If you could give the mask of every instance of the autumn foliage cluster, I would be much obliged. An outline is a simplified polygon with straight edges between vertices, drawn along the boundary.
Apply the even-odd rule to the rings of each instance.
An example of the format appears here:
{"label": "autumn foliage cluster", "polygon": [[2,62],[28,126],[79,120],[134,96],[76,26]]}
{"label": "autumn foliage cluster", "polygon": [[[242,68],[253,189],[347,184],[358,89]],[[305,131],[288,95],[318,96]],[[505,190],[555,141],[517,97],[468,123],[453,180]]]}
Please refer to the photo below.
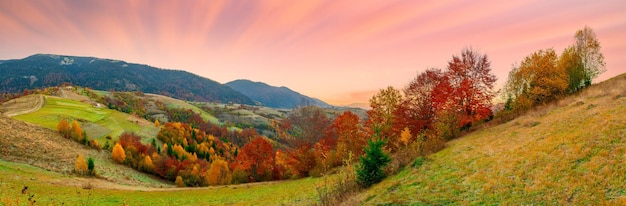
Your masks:
{"label": "autumn foliage cluster", "polygon": [[523,112],[534,106],[545,104],[555,100],[566,95],[574,93],[590,85],[595,78],[606,70],[605,65],[604,58],[600,50],[600,44],[595,34],[588,26],[576,32],[574,45],[567,47],[559,56],[554,49],[544,49],[534,52],[523,59],[521,63],[513,68],[509,74],[509,78],[506,84],[504,95],[507,100],[505,107],[507,111]]}
{"label": "autumn foliage cluster", "polygon": [[72,121],[71,126],[70,125],[66,119],[62,119],[57,125],[57,131],[64,137],[70,139],[72,139],[82,144],[84,144],[90,146],[95,149],[100,150],[101,150],[101,146],[100,145],[97,141],[93,140],[89,140],[88,136],[87,138],[87,134],[81,127],[77,120]]}

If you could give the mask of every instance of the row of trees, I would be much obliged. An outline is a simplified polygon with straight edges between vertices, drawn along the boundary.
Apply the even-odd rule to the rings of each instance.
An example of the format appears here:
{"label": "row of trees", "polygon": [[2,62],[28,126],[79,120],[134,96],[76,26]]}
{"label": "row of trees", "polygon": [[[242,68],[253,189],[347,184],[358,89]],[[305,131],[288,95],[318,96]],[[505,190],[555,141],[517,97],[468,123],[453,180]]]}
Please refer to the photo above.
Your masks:
{"label": "row of trees", "polygon": [[64,137],[68,139],[72,139],[78,142],[91,147],[100,151],[102,148],[99,143],[95,140],[91,140],[87,137],[87,133],[81,127],[77,120],[72,121],[71,126],[66,119],[61,119],[57,125],[57,131]]}
{"label": "row of trees", "polygon": [[595,78],[606,70],[603,54],[600,51],[600,43],[592,29],[588,27],[585,27],[575,33],[574,40],[574,44],[564,49],[560,56],[556,52],[554,49],[544,49],[534,52],[526,57],[521,63],[510,71],[504,94],[507,99],[505,107],[508,110],[524,111],[534,106],[546,103],[554,100],[565,95],[574,93],[590,85]]}

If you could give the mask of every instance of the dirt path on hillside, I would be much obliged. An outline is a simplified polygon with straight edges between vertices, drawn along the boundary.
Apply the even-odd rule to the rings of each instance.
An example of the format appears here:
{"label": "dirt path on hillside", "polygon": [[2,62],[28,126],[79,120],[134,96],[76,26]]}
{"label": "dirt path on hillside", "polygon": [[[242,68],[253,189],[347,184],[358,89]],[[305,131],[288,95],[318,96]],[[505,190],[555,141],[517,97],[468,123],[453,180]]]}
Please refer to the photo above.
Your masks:
{"label": "dirt path on hillside", "polygon": [[2,104],[2,111],[5,116],[11,117],[23,114],[34,112],[42,108],[45,103],[44,95],[31,95],[28,96],[11,100]]}
{"label": "dirt path on hillside", "polygon": [[68,178],[53,180],[50,181],[51,184],[56,185],[62,185],[86,188],[84,187],[103,189],[115,190],[138,191],[177,191],[200,190],[204,190],[220,188],[231,188],[235,189],[240,188],[249,188],[253,186],[266,185],[270,185],[282,183],[286,181],[292,181],[290,180],[260,182],[250,183],[231,185],[213,186],[205,187],[186,187],[180,188],[173,185],[168,185],[165,187],[152,187],[140,186],[126,185],[113,182],[104,179],[90,178],[76,177]]}

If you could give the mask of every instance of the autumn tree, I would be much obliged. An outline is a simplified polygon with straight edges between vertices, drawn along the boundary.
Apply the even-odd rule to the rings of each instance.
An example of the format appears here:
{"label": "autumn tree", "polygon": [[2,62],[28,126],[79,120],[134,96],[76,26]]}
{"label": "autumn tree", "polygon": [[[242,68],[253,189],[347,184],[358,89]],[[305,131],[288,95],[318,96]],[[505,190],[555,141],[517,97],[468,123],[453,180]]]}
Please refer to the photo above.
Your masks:
{"label": "autumn tree", "polygon": [[70,136],[72,137],[77,141],[82,142],[84,137],[84,133],[78,122],[75,120],[71,123]]}
{"label": "autumn tree", "polygon": [[160,127],[161,124],[160,123],[158,119],[155,119],[154,124],[156,127]]}
{"label": "autumn tree", "polygon": [[453,95],[448,98],[455,103],[460,112],[460,124],[464,126],[486,118],[492,114],[491,109],[491,102],[496,93],[493,90],[494,84],[497,79],[495,75],[491,73],[491,63],[486,54],[480,54],[476,51],[469,48],[463,49],[460,56],[453,55],[452,60],[448,62],[448,69],[445,75],[447,80],[453,91]]}
{"label": "autumn tree", "polygon": [[177,176],[175,182],[176,186],[179,187],[184,187],[185,185],[185,184],[182,177],[181,176]]}
{"label": "autumn tree", "polygon": [[121,164],[122,163],[123,163],[126,158],[126,155],[123,147],[118,143],[116,143],[112,151],[112,156],[115,161]]}
{"label": "autumn tree", "polygon": [[346,159],[350,153],[356,156],[360,156],[363,152],[363,148],[367,143],[367,138],[362,132],[359,123],[359,117],[349,111],[345,111],[345,112],[338,116],[333,123],[331,127],[336,133],[338,137],[337,140],[337,151],[339,158]]}
{"label": "autumn tree", "polygon": [[[433,98],[433,90],[443,84],[444,74],[440,69],[432,68],[418,74],[403,90],[404,95],[404,99],[395,112],[394,127],[397,128],[409,128],[413,135],[416,135],[426,129],[430,129],[437,113],[437,108],[442,106],[437,107]],[[437,89],[441,92],[440,96],[443,97],[452,93],[451,89],[444,91],[441,89]],[[446,102],[447,98],[442,98],[439,102]]]}
{"label": "autumn tree", "polygon": [[596,36],[595,32],[589,27],[585,26],[584,28],[576,32],[575,37],[576,42],[575,44],[576,52],[580,58],[584,73],[584,84],[587,86],[591,85],[593,79],[597,77],[602,73],[606,71],[606,69],[603,55],[600,51],[601,48],[600,43]]}
{"label": "autumn tree", "polygon": [[553,49],[547,49],[535,52],[525,58],[518,67],[514,68],[509,74],[509,79],[506,85],[507,94],[514,99],[514,108],[524,110],[539,104],[556,99],[559,96],[565,94],[568,88],[568,76],[564,69],[557,66],[558,57]]}
{"label": "autumn tree", "polygon": [[139,169],[146,172],[151,173],[153,172],[155,167],[153,163],[152,158],[150,156],[146,155],[143,161],[141,162],[140,167]]}
{"label": "autumn tree", "polygon": [[266,178],[270,175],[272,170],[275,163],[274,151],[269,141],[262,137],[257,137],[247,144],[242,147],[237,157],[238,167],[239,168],[249,173],[255,181],[259,181]]}
{"label": "autumn tree", "polygon": [[229,170],[228,164],[229,163],[224,160],[220,159],[217,159],[211,163],[211,165],[206,175],[207,181],[210,185],[222,185],[229,184],[232,178],[232,175]]}
{"label": "autumn tree", "polygon": [[76,161],[75,166],[75,171],[80,174],[84,175],[85,174],[89,171],[87,163],[81,154],[79,154]]}
{"label": "autumn tree", "polygon": [[386,139],[395,137],[399,131],[394,131],[393,129],[394,115],[402,101],[402,96],[399,90],[397,90],[390,86],[389,85],[386,89],[382,89],[369,100],[369,102],[371,109],[367,111],[368,119],[365,125],[371,130],[370,135],[374,133],[374,130],[378,130],[381,136]]}
{"label": "autumn tree", "polygon": [[586,76],[584,68],[580,56],[576,51],[576,46],[570,46],[563,51],[558,61],[558,65],[559,69],[564,70],[568,77],[568,92],[573,93],[581,89],[586,86]]}
{"label": "autumn tree", "polygon": [[406,128],[401,132],[400,139],[400,140],[404,146],[406,146],[412,141],[412,137],[410,129],[408,127],[404,127]]}
{"label": "autumn tree", "polygon": [[325,131],[330,124],[330,121],[323,110],[321,108],[314,106],[308,106],[296,109],[289,114],[287,118],[288,124],[290,124],[290,128],[288,132],[291,136],[295,138],[293,141],[289,141],[287,142],[293,146],[301,144],[307,144],[312,145],[317,142],[324,137],[324,133],[320,131]]}
{"label": "autumn tree", "polygon": [[57,129],[60,134],[66,138],[69,138],[70,136],[70,128],[69,124],[66,119],[62,119],[61,122],[60,120],[57,126]]}

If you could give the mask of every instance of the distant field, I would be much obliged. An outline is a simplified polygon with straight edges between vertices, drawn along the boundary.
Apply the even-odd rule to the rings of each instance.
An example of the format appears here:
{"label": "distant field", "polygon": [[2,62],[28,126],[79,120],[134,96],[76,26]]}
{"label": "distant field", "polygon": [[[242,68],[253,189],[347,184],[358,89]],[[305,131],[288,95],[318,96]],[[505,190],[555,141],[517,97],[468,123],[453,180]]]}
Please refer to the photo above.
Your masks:
{"label": "distant field", "polygon": [[147,98],[160,101],[170,108],[175,108],[190,109],[196,113],[200,114],[201,117],[206,121],[208,121],[213,124],[220,124],[219,119],[212,115],[195,106],[192,105],[182,100],[180,100],[165,96],[153,94],[146,94]]}
{"label": "distant field", "polygon": [[86,131],[88,137],[102,142],[106,141],[105,137],[109,136],[116,138],[125,131],[133,132],[145,137],[154,137],[158,132],[158,128],[144,120],[134,118],[127,114],[113,110],[102,108],[98,108],[92,105],[66,99],[55,97],[45,96],[45,103],[43,107],[37,111],[16,116],[13,118],[37,124],[55,130],[58,123],[61,119],[65,118],[71,121],[78,120]]}
{"label": "distant field", "polygon": [[28,202],[27,195],[22,195],[21,191],[24,186],[29,186],[28,192],[33,194],[37,205],[120,205],[124,204],[135,205],[260,205],[308,205],[318,202],[314,187],[321,179],[308,178],[299,180],[238,185],[203,188],[174,188],[164,189],[154,188],[126,187],[122,186],[118,189],[98,189],[98,183],[92,183],[94,189],[82,189],[90,180],[79,177],[84,183],[76,186],[68,186],[62,182],[76,181],[77,177],[67,176],[22,164],[7,162],[0,159],[0,204],[14,204],[19,201],[20,205]]}

